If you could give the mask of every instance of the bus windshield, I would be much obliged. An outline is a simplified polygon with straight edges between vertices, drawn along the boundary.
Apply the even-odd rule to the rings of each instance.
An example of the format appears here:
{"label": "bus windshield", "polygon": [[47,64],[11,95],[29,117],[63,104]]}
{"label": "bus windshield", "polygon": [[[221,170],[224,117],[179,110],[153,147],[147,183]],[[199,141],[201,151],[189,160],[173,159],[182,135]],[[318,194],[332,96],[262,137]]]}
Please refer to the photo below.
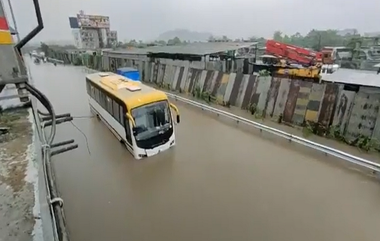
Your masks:
{"label": "bus windshield", "polygon": [[137,141],[147,140],[147,139],[163,134],[167,131],[172,128],[172,123],[170,109],[168,101],[161,101],[149,104],[139,107],[132,109],[132,116],[134,119],[136,124],[135,131],[135,137]]}

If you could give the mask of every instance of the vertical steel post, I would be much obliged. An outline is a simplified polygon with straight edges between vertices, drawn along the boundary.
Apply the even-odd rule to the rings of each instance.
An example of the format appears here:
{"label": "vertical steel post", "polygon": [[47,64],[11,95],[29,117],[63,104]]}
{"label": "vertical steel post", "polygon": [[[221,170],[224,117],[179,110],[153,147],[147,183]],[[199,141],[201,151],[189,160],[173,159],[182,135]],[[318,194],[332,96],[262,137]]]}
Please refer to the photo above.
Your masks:
{"label": "vertical steel post", "polygon": [[4,6],[2,0],[0,0],[0,85],[3,81],[5,82],[11,80],[15,78],[15,72],[19,70],[19,68],[16,56],[14,49],[14,44],[12,36],[10,31],[8,22],[6,18]]}
{"label": "vertical steel post", "polygon": [[13,8],[11,0],[8,0],[8,4],[9,6],[12,19],[15,32],[16,32],[17,41],[20,42],[20,38],[17,25],[15,17],[13,10]]}
{"label": "vertical steel post", "polygon": [[2,91],[6,84],[15,84],[18,88],[18,93],[20,97],[20,100],[24,102],[29,100],[23,85],[28,79],[26,75],[21,73],[26,73],[25,68],[22,61],[22,56],[16,56],[18,55],[14,49],[14,43],[13,38],[10,31],[8,21],[6,17],[3,1],[4,0],[0,0],[0,92]]}

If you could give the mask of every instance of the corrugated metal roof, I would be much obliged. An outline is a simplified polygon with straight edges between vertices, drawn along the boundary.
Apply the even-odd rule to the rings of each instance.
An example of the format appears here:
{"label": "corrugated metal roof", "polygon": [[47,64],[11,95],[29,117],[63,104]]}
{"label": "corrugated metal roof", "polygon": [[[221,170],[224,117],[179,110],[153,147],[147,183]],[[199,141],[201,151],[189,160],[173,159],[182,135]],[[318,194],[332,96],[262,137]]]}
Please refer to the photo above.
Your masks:
{"label": "corrugated metal roof", "polygon": [[146,55],[148,53],[148,49],[150,48],[133,48],[129,49],[125,49],[107,50],[103,50],[104,53],[119,54],[131,54],[142,55]]}
{"label": "corrugated metal roof", "polygon": [[379,73],[378,75],[376,71],[354,70],[356,69],[345,69],[341,68],[331,74],[323,76],[324,81],[340,83],[357,85],[366,86],[376,87],[380,87],[380,75]]}
{"label": "corrugated metal roof", "polygon": [[252,46],[258,44],[252,42],[248,43],[248,42],[239,43],[231,42],[206,42],[204,43],[193,43],[184,45],[172,46],[159,46],[151,47],[148,52],[153,53],[157,53],[178,54],[201,55],[206,55],[214,53],[222,52]]}
{"label": "corrugated metal roof", "polygon": [[203,43],[194,43],[182,45],[174,46],[156,46],[144,48],[134,48],[130,49],[118,50],[104,51],[104,52],[116,54],[140,54],[157,53],[178,54],[201,55],[201,56],[210,54],[215,53],[238,49],[241,48],[248,47],[258,44],[254,42],[245,42],[241,43],[229,42],[205,42]]}

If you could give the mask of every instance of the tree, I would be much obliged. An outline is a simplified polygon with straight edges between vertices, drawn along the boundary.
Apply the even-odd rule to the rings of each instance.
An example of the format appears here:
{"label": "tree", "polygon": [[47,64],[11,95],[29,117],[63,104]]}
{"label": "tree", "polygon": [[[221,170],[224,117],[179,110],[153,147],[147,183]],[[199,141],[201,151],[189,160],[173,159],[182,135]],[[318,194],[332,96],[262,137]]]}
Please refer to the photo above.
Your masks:
{"label": "tree", "polygon": [[42,42],[41,43],[40,50],[46,54],[47,54],[49,50],[49,46],[46,44]]}
{"label": "tree", "polygon": [[275,31],[273,37],[274,40],[279,41],[283,41],[283,39],[282,32],[280,31]]}
{"label": "tree", "polygon": [[256,42],[260,45],[264,45],[266,41],[266,39],[262,37],[259,37],[253,36],[248,39],[250,42]]}
{"label": "tree", "polygon": [[155,43],[158,45],[162,45],[163,46],[167,44],[164,40],[159,40],[157,41],[156,39]]}
{"label": "tree", "polygon": [[215,37],[214,36],[210,36],[208,39],[208,42],[215,42]]}
{"label": "tree", "polygon": [[136,40],[135,39],[133,39],[131,40],[127,43],[128,48],[129,47],[136,47],[138,44]]}
{"label": "tree", "polygon": [[227,37],[228,36],[223,35],[221,41],[224,42],[231,42],[232,40]]}
{"label": "tree", "polygon": [[350,35],[342,36],[338,34],[338,31],[334,30],[318,30],[312,29],[308,34],[304,36],[299,33],[296,33],[290,36],[284,34],[280,31],[276,31],[273,36],[274,40],[290,44],[299,46],[313,49],[319,51],[322,47],[327,46],[346,46],[354,36]]}
{"label": "tree", "polygon": [[181,40],[177,37],[174,38],[167,41],[169,42],[166,44],[171,45],[177,45],[181,44]]}

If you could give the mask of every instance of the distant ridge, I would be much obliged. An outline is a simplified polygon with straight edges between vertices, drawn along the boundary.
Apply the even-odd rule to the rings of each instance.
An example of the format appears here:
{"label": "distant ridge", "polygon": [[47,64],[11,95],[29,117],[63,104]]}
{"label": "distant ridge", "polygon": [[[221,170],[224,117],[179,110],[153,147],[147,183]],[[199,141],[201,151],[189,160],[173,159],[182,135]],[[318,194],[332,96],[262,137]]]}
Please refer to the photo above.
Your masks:
{"label": "distant ridge", "polygon": [[207,41],[212,35],[212,33],[206,32],[200,32],[192,31],[184,29],[175,29],[177,30],[173,30],[165,32],[159,35],[158,39],[156,40],[162,40],[167,41],[176,37],[177,37],[182,41],[192,41],[190,42],[199,41]]}

